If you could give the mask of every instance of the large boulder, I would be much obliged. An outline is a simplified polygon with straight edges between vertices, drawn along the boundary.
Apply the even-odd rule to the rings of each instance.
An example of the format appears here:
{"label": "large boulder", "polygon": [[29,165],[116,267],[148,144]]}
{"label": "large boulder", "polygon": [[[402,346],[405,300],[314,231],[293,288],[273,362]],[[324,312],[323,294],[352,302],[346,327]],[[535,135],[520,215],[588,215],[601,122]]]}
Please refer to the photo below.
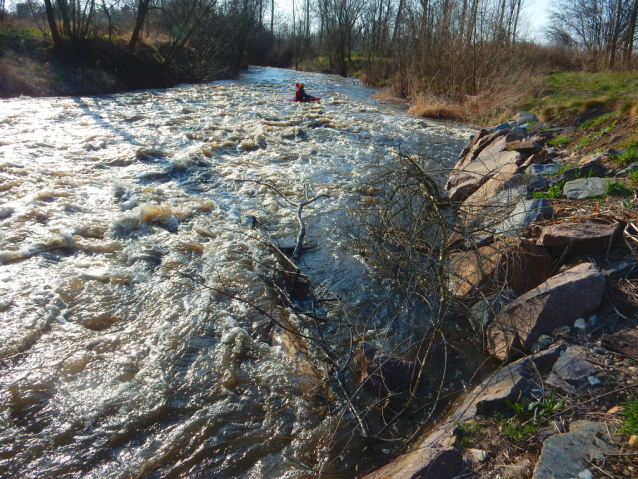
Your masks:
{"label": "large boulder", "polygon": [[524,294],[504,308],[496,317],[488,328],[487,333],[488,351],[501,360],[520,355],[528,351],[542,334],[548,334],[555,328],[573,324],[575,320],[595,310],[600,305],[605,283],[604,275],[592,263],[584,263],[557,275]]}
{"label": "large boulder", "polygon": [[517,294],[521,294],[540,284],[548,278],[552,268],[552,262],[547,252],[542,248],[535,245],[530,241],[522,238],[512,238],[504,241],[465,252],[457,253],[451,256],[449,266],[448,289],[456,296],[490,295],[503,288],[510,288]]}
{"label": "large boulder", "polygon": [[614,224],[585,221],[586,222],[574,223],[565,222],[548,226],[543,229],[538,242],[543,246],[552,254],[558,256],[562,256],[566,253],[569,256],[584,254],[603,254],[607,252],[618,238],[622,230],[622,225],[618,223]]}

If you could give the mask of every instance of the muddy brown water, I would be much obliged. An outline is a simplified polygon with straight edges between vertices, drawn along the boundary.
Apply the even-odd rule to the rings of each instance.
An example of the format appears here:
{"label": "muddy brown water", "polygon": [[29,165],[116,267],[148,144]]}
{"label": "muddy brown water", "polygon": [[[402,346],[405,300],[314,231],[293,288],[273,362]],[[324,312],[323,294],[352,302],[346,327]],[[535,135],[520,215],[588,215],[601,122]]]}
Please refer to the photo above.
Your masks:
{"label": "muddy brown water", "polygon": [[[265,319],[247,304],[218,294],[214,288],[225,288],[275,314],[284,314],[274,304],[259,265],[270,257],[248,226],[253,217],[265,224],[274,238],[291,245],[297,228],[293,210],[273,190],[244,180],[271,181],[295,202],[303,199],[303,184],[331,195],[305,208],[310,249],[300,263],[312,281],[345,298],[354,315],[373,302],[383,288],[367,286],[372,272],[349,247],[341,226],[346,203],[363,180],[400,148],[450,165],[470,132],[464,128],[417,119],[369,98],[372,91],[347,78],[253,67],[238,80],[105,96],[50,98],[19,98],[0,102],[0,476],[28,478],[123,478],[146,477],[293,478],[318,477],[318,471],[341,471],[340,478],[357,475],[350,466],[362,448],[358,435],[348,433],[347,412],[324,407],[317,401],[315,371],[302,364],[283,334],[260,334]],[[283,102],[297,81],[304,81],[310,93],[324,97],[320,105]],[[201,288],[175,271],[195,273],[214,289]],[[379,329],[387,342],[388,330]]]}

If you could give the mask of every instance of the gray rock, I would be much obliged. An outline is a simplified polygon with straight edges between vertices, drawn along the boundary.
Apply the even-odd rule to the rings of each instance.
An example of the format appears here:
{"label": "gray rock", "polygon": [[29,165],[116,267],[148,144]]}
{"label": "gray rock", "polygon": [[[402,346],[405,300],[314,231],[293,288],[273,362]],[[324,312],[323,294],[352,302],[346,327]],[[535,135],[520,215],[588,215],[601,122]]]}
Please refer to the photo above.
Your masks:
{"label": "gray rock", "polygon": [[602,254],[606,253],[619,237],[622,227],[620,224],[613,224],[601,223],[589,221],[578,223],[570,223],[566,222],[548,226],[544,228],[538,241],[539,244],[545,247],[553,254],[557,256],[570,256],[584,254]]}
{"label": "gray rock", "polygon": [[470,448],[472,449],[468,449],[468,452],[472,458],[476,461],[480,463],[487,461],[489,457],[488,453],[484,450],[476,449]]}
{"label": "gray rock", "polygon": [[592,263],[583,263],[551,278],[537,287],[519,297],[500,312],[488,328],[487,333],[488,351],[500,359],[505,359],[529,350],[542,334],[549,334],[554,328],[572,324],[576,319],[592,312],[600,305],[605,283],[604,275]]}
{"label": "gray rock", "polygon": [[560,167],[558,165],[551,163],[547,164],[532,164],[526,169],[526,174],[534,176],[546,176],[557,175],[559,171]]}
{"label": "gray rock", "polygon": [[522,111],[520,111],[515,115],[514,120],[518,123],[534,122],[538,121],[538,118],[533,114],[528,112]]}
{"label": "gray rock", "polygon": [[599,370],[592,361],[596,359],[587,349],[581,346],[571,346],[565,352],[555,363],[551,373],[547,379],[548,384],[569,393],[574,393],[577,387],[582,385],[588,376],[592,376]]}
{"label": "gray rock", "polygon": [[461,422],[477,415],[489,416],[497,412],[502,412],[509,409],[508,402],[516,402],[530,385],[533,371],[545,372],[550,370],[559,357],[561,347],[557,346],[541,353],[523,358],[503,367],[475,388],[472,393],[464,399],[450,419],[451,422]]}
{"label": "gray rock", "polygon": [[623,177],[628,175],[632,172],[638,170],[638,163],[632,163],[632,164],[625,168],[616,172],[614,177]]}
{"label": "gray rock", "polygon": [[505,122],[491,128],[492,133],[493,132],[506,129],[511,129],[511,125],[509,123]]}
{"label": "gray rock", "polygon": [[523,127],[519,126],[515,127],[512,130],[513,133],[517,133],[525,137],[528,135],[527,129]]}
{"label": "gray rock", "polygon": [[545,350],[551,346],[554,342],[554,338],[549,335],[541,335],[538,340],[529,350],[533,353],[537,353],[541,351]]}
{"label": "gray rock", "polygon": [[537,222],[543,219],[550,219],[553,215],[553,208],[547,199],[535,199],[520,201],[506,219],[495,228],[495,233],[500,234],[506,237],[525,236],[528,231],[529,223]]}
{"label": "gray rock", "polygon": [[588,326],[587,323],[584,318],[578,318],[575,322],[573,326],[574,329],[582,330],[583,332],[587,330]]}
{"label": "gray rock", "polygon": [[564,171],[562,179],[566,181],[582,178],[602,177],[607,175],[608,171],[607,168],[602,165],[600,157],[596,156],[590,161],[582,166],[568,169]]}
{"label": "gray rock", "polygon": [[612,180],[605,178],[582,178],[567,182],[564,186],[564,193],[567,198],[572,200],[579,199],[584,199],[606,195],[608,185]]}
{"label": "gray rock", "polygon": [[587,379],[590,385],[592,386],[596,386],[601,384],[602,382],[601,380],[593,376],[588,376]]}
{"label": "gray rock", "polygon": [[548,189],[550,184],[551,183],[547,180],[543,178],[536,176],[535,177],[531,177],[529,184],[530,188],[535,191],[543,191]]}
{"label": "gray rock", "polygon": [[624,259],[612,262],[602,269],[604,274],[611,279],[620,279],[618,278],[634,279],[638,278],[638,263],[632,258],[624,258]]}
{"label": "gray rock", "polygon": [[602,459],[606,453],[611,455],[614,451],[608,431],[604,424],[586,421],[574,421],[570,427],[570,432],[565,434],[557,434],[547,439],[543,445],[540,457],[534,470],[533,479],[567,479],[576,478],[586,469],[588,458]]}

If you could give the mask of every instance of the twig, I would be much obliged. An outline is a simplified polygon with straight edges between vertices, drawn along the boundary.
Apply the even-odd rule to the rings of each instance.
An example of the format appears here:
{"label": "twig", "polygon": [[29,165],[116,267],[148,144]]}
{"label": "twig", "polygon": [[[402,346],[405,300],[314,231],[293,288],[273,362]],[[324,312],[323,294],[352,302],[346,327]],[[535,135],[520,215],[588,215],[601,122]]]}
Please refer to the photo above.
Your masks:
{"label": "twig", "polygon": [[589,465],[592,466],[607,476],[612,478],[613,479],[615,478],[615,476],[605,471],[601,468],[593,463],[593,462],[588,460]]}

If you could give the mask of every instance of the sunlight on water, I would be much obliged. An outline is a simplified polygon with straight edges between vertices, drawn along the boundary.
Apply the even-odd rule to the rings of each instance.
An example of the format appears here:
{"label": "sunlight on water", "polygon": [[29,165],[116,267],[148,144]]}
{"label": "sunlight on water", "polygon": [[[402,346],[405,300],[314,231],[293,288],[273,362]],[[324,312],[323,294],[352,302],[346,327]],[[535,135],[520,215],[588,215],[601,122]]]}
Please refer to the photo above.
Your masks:
{"label": "sunlight on water", "polygon": [[268,334],[267,321],[245,302],[229,299],[175,273],[179,270],[195,272],[214,288],[227,288],[266,311],[282,315],[261,275],[260,263],[273,261],[246,224],[253,216],[286,245],[293,244],[297,227],[293,209],[266,186],[238,180],[271,181],[294,202],[302,199],[304,181],[316,192],[325,190],[331,197],[312,204],[304,211],[309,227],[307,242],[312,248],[300,264],[313,280],[346,297],[369,271],[348,251],[338,221],[351,194],[376,164],[393,156],[398,146],[450,165],[469,131],[408,116],[368,98],[372,91],[341,77],[302,74],[310,92],[324,97],[320,105],[282,102],[302,75],[279,69],[251,69],[238,80],[108,96],[0,100],[0,476],[28,478],[55,477],[208,477],[297,478],[314,476],[302,463],[314,467],[335,459],[335,448],[325,439],[340,426],[338,417],[316,402],[318,374],[305,347],[281,330]]}

